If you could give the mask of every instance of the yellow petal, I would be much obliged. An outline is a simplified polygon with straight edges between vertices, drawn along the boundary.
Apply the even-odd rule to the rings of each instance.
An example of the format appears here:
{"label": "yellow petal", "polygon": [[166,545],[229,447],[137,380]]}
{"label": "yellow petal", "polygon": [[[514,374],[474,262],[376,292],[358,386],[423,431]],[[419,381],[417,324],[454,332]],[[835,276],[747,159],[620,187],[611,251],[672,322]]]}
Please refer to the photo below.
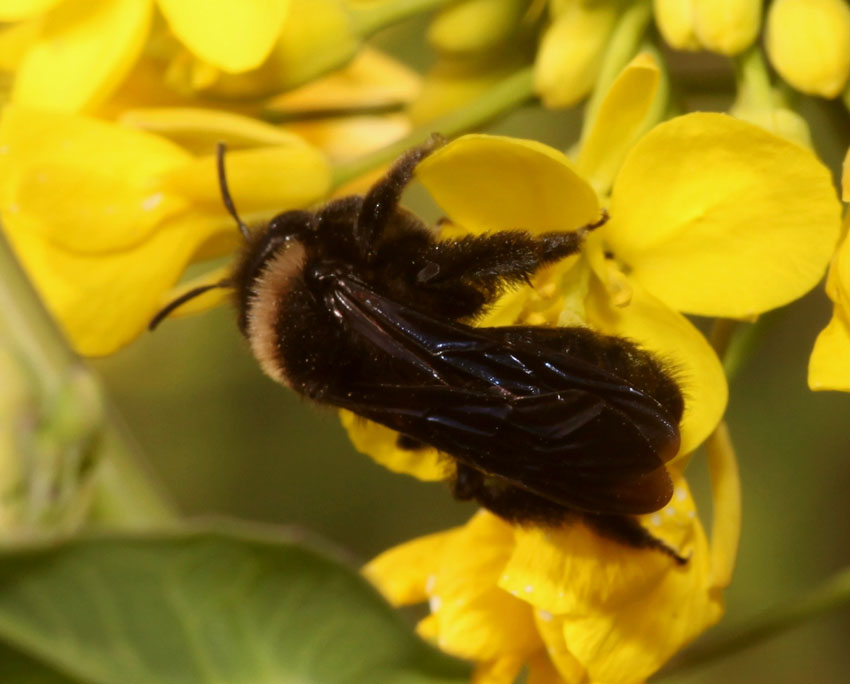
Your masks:
{"label": "yellow petal", "polygon": [[517,528],[515,549],[499,581],[499,586],[509,593],[529,603],[536,608],[556,615],[598,610],[600,606],[620,606],[659,582],[676,562],[658,551],[638,550],[600,536],[582,522],[571,522],[559,528]]}
{"label": "yellow petal", "polygon": [[413,102],[421,91],[421,79],[419,75],[401,62],[378,50],[365,45],[349,64],[320,78],[277,96],[265,103],[267,109],[285,114],[294,114],[349,109],[355,107],[378,107]]}
{"label": "yellow petal", "polygon": [[56,5],[59,4],[60,0],[4,0],[0,6],[0,22],[13,22],[33,18],[50,10]]}
{"label": "yellow petal", "polygon": [[830,390],[845,391],[850,391],[850,328],[843,313],[836,307],[831,319],[827,326],[822,330],[816,339],[809,363],[808,374],[808,383],[811,390],[818,391]]}
{"label": "yellow petal", "polygon": [[[538,617],[537,624],[546,645],[546,650],[532,656],[528,663],[528,675],[525,684],[582,684],[586,681],[584,670],[571,654],[566,649],[563,637],[560,618],[554,618],[549,623],[542,622]],[[553,624],[557,626],[552,631],[556,631],[560,647],[557,651],[543,626]]]}
{"label": "yellow petal", "polygon": [[599,107],[591,129],[582,145],[577,164],[579,171],[588,179],[599,194],[606,195],[623,160],[642,131],[642,125],[650,110],[657,92],[660,74],[656,61],[650,54],[644,53],[634,58],[623,70],[611,86]]}
{"label": "yellow petal", "polygon": [[499,658],[493,661],[489,661],[477,665],[471,679],[471,684],[514,684],[523,666],[523,658],[512,654],[511,656]]}
{"label": "yellow petal", "polygon": [[664,39],[671,47],[681,50],[695,50],[700,47],[694,31],[693,19],[694,9],[693,10],[694,0],[653,0],[653,9],[656,23]]}
{"label": "yellow petal", "polygon": [[21,174],[15,199],[18,210],[37,218],[42,236],[68,251],[93,254],[126,249],[139,244],[166,218],[175,214],[185,208],[185,202],[155,189],[132,185],[133,179],[117,175],[114,167],[99,167],[84,165],[43,164],[31,166]]}
{"label": "yellow petal", "polygon": [[303,144],[303,140],[297,135],[284,129],[250,117],[222,110],[185,107],[157,107],[141,109],[133,109],[123,112],[117,120],[124,125],[159,134],[195,151],[212,152],[220,141],[226,142],[229,148],[263,146]]}
{"label": "yellow petal", "polygon": [[484,135],[466,135],[438,150],[418,165],[416,175],[438,204],[454,222],[473,232],[493,231],[507,229],[525,229],[535,232],[576,229],[597,219],[599,212],[598,200],[591,186],[579,175],[570,161],[561,152],[535,141]]}
{"label": "yellow petal", "polygon": [[842,200],[846,201],[850,201],[850,149],[849,147],[842,165],[842,178],[841,182]]}
{"label": "yellow petal", "polygon": [[452,460],[431,447],[418,450],[400,449],[397,444],[399,433],[376,423],[357,417],[353,413],[342,410],[340,414],[341,421],[356,449],[392,471],[411,475],[423,481],[442,481],[454,476],[455,468]]}
{"label": "yellow petal", "polygon": [[289,7],[289,0],[221,0],[211,3],[200,0],[159,0],[159,5],[174,34],[198,57],[228,72],[240,72],[255,68],[263,62],[271,51],[284,23]]}
{"label": "yellow petal", "polygon": [[436,573],[441,565],[444,549],[449,540],[461,533],[461,528],[452,529],[418,538],[387,550],[369,562],[362,570],[363,575],[372,582],[390,602],[396,605],[407,605],[426,601],[436,580]]}
{"label": "yellow petal", "polygon": [[98,356],[112,353],[142,333],[160,305],[162,293],[176,281],[199,243],[208,237],[208,232],[194,221],[172,221],[133,249],[113,253],[105,256],[69,252],[49,245],[38,236],[43,230],[34,225],[31,216],[4,212],[4,228],[43,299],[64,330],[76,350],[83,355]]}
{"label": "yellow petal", "polygon": [[753,43],[760,29],[762,0],[692,0],[693,26],[697,37],[702,46],[712,51],[731,56],[740,53]]}
{"label": "yellow petal", "polygon": [[[809,387],[814,391],[827,390],[850,391],[850,296],[850,240],[845,236],[834,257],[829,272],[826,285],[827,294],[834,304],[833,314],[829,323],[816,340],[809,363],[808,378]],[[850,214],[846,214],[844,219],[845,227],[850,219]],[[846,181],[848,175],[846,169],[842,181]]]}
{"label": "yellow petal", "polygon": [[[277,211],[308,206],[324,197],[330,188],[330,167],[324,155],[310,146],[300,144],[239,150],[228,153],[226,157],[226,175],[230,192],[238,209],[246,214],[257,211]],[[163,188],[207,206],[219,208],[222,204],[214,156],[210,155],[189,162],[162,175],[161,182]]]}
{"label": "yellow petal", "polygon": [[618,15],[618,8],[616,2],[604,1],[596,3],[573,2],[567,5],[545,32],[540,44],[535,62],[535,92],[540,96],[547,107],[570,107],[588,94],[593,86],[600,69],[604,52]]}
{"label": "yellow petal", "polygon": [[354,57],[361,44],[353,6],[342,0],[290,0],[288,13],[277,40],[267,59],[255,69],[236,74],[216,73],[211,65],[204,63],[183,66],[184,72],[175,73],[175,80],[193,89],[223,97],[236,98],[271,96],[309,81],[343,65]]}
{"label": "yellow petal", "polygon": [[729,113],[737,118],[753,123],[775,134],[804,147],[812,148],[811,133],[806,119],[795,111],[784,107],[774,107],[766,109],[759,106],[752,107],[740,105],[737,103],[730,108]]}
{"label": "yellow petal", "polygon": [[710,563],[712,571],[711,586],[720,589],[728,587],[731,582],[736,561],[741,532],[741,484],[736,456],[726,424],[722,422],[708,440],[706,450],[711,480],[713,517],[711,531]]}
{"label": "yellow petal", "polygon": [[657,583],[647,589],[636,587],[630,599],[621,604],[598,607],[589,606],[586,611],[564,616],[563,625],[564,640],[571,652],[587,670],[590,681],[611,682],[642,682],[683,646],[720,618],[723,611],[719,593],[712,588],[708,546],[702,527],[696,517],[691,495],[683,480],[676,484],[676,494],[668,507],[651,516],[642,516],[642,522],[654,534],[670,542],[674,538],[681,539],[689,550],[689,561],[683,565],[671,565]]}
{"label": "yellow petal", "polygon": [[844,0],[775,0],[768,11],[766,34],[766,48],[773,66],[788,83],[805,93],[827,97],[835,97],[841,93],[850,74],[850,8]]}
{"label": "yellow petal", "polygon": [[439,50],[450,52],[479,52],[496,47],[516,30],[527,4],[521,0],[463,0],[443,8],[434,18],[428,29],[427,35],[429,43]]}
{"label": "yellow petal", "polygon": [[5,204],[36,219],[34,225],[42,236],[70,251],[101,253],[127,248],[141,241],[167,216],[182,208],[182,201],[162,192],[154,183],[156,176],[187,162],[189,156],[177,146],[155,136],[83,116],[10,107],[4,111],[0,126],[0,193]]}
{"label": "yellow petal", "polygon": [[151,0],[92,0],[88,2],[63,2],[45,18],[40,38],[32,47],[18,70],[12,91],[11,101],[19,105],[68,111],[91,110],[111,93],[131,68],[139,56],[148,32],[151,16]]}
{"label": "yellow petal", "polygon": [[637,283],[631,280],[632,298],[628,306],[620,307],[612,305],[605,289],[596,281],[591,286],[587,304],[588,325],[606,334],[618,335],[631,339],[669,365],[674,378],[682,390],[685,398],[685,411],[680,427],[682,440],[679,454],[686,454],[692,451],[712,432],[723,415],[728,397],[728,387],[723,369],[717,356],[702,334],[683,316],[672,310],[647,292]]}
{"label": "yellow petal", "polygon": [[293,123],[288,126],[289,130],[303,138],[323,151],[333,163],[356,159],[400,140],[412,131],[412,126],[408,117],[400,113],[396,114],[333,117]]}
{"label": "yellow petal", "polygon": [[720,114],[693,113],[660,124],[640,140],[627,157],[614,184],[606,238],[615,255],[631,272],[632,278],[673,309],[702,315],[746,318],[794,300],[813,287],[822,276],[834,248],[840,228],[840,208],[828,171],[812,152],[753,125]]}
{"label": "yellow petal", "polygon": [[513,548],[513,531],[511,525],[485,511],[481,511],[456,535],[450,538],[443,551],[442,564],[437,573],[430,596],[431,611],[438,623],[438,643],[442,649],[457,656],[482,661],[495,660],[511,654],[529,655],[539,649],[541,644],[529,605],[501,590],[496,583]]}
{"label": "yellow petal", "polygon": [[[538,630],[546,646],[545,654],[556,670],[563,679],[554,679],[555,684],[561,684],[565,681],[571,684],[586,682],[586,672],[584,668],[569,650],[563,635],[563,616],[553,614],[547,610],[537,609],[535,613],[535,619]],[[542,684],[548,680],[543,675],[547,668],[541,666],[538,658],[529,663],[530,676],[529,684],[532,680],[531,674],[539,667],[542,671],[538,674]]]}
{"label": "yellow petal", "polygon": [[692,554],[685,565],[672,567],[650,591],[635,591],[630,600],[612,610],[590,610],[582,615],[566,616],[564,620],[564,639],[573,655],[586,669],[591,682],[642,682],[661,667],[669,658],[720,618],[724,609],[719,594],[710,588],[711,571],[704,532],[696,521],[690,534]]}
{"label": "yellow petal", "polygon": [[[233,269],[228,265],[213,269],[193,278],[184,281],[162,294],[160,301],[160,308],[162,308],[195,288],[212,285],[226,279]],[[228,288],[215,288],[180,305],[169,317],[177,318],[205,311],[232,300],[232,290]]]}
{"label": "yellow petal", "polygon": [[3,26],[0,26],[0,72],[12,72],[17,71],[21,63],[32,45],[38,40],[41,28],[41,20],[36,19]]}

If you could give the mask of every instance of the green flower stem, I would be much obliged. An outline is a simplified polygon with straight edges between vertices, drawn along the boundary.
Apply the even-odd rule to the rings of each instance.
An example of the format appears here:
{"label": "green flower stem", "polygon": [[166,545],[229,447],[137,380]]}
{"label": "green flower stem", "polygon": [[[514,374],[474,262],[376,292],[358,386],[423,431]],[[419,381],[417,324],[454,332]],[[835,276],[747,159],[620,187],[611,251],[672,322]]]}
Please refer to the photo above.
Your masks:
{"label": "green flower stem", "polygon": [[736,79],[738,90],[735,106],[748,109],[765,110],[771,110],[775,108],[775,97],[770,78],[761,50],[757,44],[735,59]]}
{"label": "green flower stem", "polygon": [[711,330],[709,340],[719,358],[724,359],[737,326],[737,321],[731,319],[717,318],[714,322]]}
{"label": "green flower stem", "polygon": [[782,308],[761,315],[755,323],[738,326],[730,341],[723,359],[724,368],[728,380],[732,381],[751,358],[766,336],[784,315],[786,309]]}
{"label": "green flower stem", "polygon": [[431,133],[438,132],[448,137],[473,129],[517,107],[533,97],[533,75],[531,67],[519,71],[506,78],[479,98],[461,109],[452,112],[416,129],[403,139],[355,161],[340,165],[334,170],[333,187],[337,188],[374,169],[392,161],[407,149],[425,141]]}
{"label": "green flower stem", "polygon": [[702,649],[695,649],[672,665],[655,679],[659,680],[674,674],[678,675],[684,672],[734,654],[809,621],[843,607],[850,605],[850,566],[837,573],[813,590],[763,614],[740,628],[731,630],[731,634]]}
{"label": "green flower stem", "polygon": [[[98,469],[94,498],[96,512],[101,520],[114,525],[139,526],[161,525],[176,518],[175,510],[142,468],[120,425],[109,408],[103,408],[102,393],[90,372],[68,346],[53,319],[47,312],[16,258],[4,234],[0,229],[0,336],[27,359],[30,369],[44,396],[54,397],[64,390],[73,392],[75,387],[93,387],[100,399],[80,396],[75,404],[78,411],[91,406],[91,421],[96,424],[98,441]],[[78,416],[74,419],[85,424],[85,417]],[[86,377],[87,382],[81,383],[80,377]]]}
{"label": "green flower stem", "polygon": [[352,8],[357,34],[363,37],[367,37],[381,29],[418,14],[446,5],[453,0],[396,0],[392,1],[376,3],[372,8],[371,6]]}

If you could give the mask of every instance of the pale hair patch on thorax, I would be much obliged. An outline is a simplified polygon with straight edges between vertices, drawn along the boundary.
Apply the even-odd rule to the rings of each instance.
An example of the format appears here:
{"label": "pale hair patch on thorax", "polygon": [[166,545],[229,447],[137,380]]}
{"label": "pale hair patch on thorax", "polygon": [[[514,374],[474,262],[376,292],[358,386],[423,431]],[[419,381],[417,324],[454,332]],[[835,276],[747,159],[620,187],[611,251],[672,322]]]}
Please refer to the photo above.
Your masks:
{"label": "pale hair patch on thorax", "polygon": [[301,274],[306,256],[306,250],[302,242],[294,240],[269,261],[257,279],[249,302],[247,314],[247,336],[253,353],[265,373],[284,386],[291,387],[279,353],[279,343],[277,336],[276,324],[283,304],[294,280]]}

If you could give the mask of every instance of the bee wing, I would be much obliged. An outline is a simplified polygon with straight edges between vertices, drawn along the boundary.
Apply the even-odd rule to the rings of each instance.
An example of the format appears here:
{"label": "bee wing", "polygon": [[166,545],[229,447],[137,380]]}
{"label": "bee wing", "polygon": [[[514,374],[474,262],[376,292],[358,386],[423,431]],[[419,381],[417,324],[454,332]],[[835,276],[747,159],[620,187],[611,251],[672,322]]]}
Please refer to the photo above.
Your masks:
{"label": "bee wing", "polygon": [[409,385],[380,382],[346,388],[344,395],[322,398],[431,445],[488,474],[494,475],[567,507],[602,514],[635,514],[653,511],[663,506],[672,494],[672,484],[663,464],[678,450],[678,430],[659,403],[615,375],[545,344],[536,344],[531,327],[511,339],[510,328],[476,328],[432,317],[377,293],[352,277],[339,277],[327,295],[330,308],[345,321],[350,330],[394,358],[404,361],[426,380]]}
{"label": "bee wing", "polygon": [[405,386],[378,384],[370,387],[356,388],[334,402],[364,417],[425,442],[483,472],[503,478],[512,484],[570,508],[600,514],[639,514],[659,510],[672,496],[672,483],[659,457],[652,452],[625,416],[610,407],[604,400],[580,391],[566,391],[527,397],[507,397],[461,387],[441,386]]}

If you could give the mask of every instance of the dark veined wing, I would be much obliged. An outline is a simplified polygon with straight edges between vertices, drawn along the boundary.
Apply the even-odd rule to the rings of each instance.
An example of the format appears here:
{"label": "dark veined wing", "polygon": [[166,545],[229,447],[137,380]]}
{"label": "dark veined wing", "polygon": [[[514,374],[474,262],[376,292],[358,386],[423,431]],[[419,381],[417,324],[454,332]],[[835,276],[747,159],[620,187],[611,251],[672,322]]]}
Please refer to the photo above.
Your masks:
{"label": "dark veined wing", "polygon": [[323,400],[337,405],[436,447],[481,471],[506,479],[512,484],[570,508],[603,514],[637,514],[657,510],[669,500],[673,488],[663,464],[678,451],[678,428],[657,401],[608,371],[547,345],[535,344],[532,327],[521,336],[511,335],[512,328],[476,328],[432,317],[378,294],[351,276],[337,276],[326,296],[328,305],[352,332],[388,354],[416,369],[424,382],[405,386],[377,381],[350,387],[338,396],[323,396]]}

